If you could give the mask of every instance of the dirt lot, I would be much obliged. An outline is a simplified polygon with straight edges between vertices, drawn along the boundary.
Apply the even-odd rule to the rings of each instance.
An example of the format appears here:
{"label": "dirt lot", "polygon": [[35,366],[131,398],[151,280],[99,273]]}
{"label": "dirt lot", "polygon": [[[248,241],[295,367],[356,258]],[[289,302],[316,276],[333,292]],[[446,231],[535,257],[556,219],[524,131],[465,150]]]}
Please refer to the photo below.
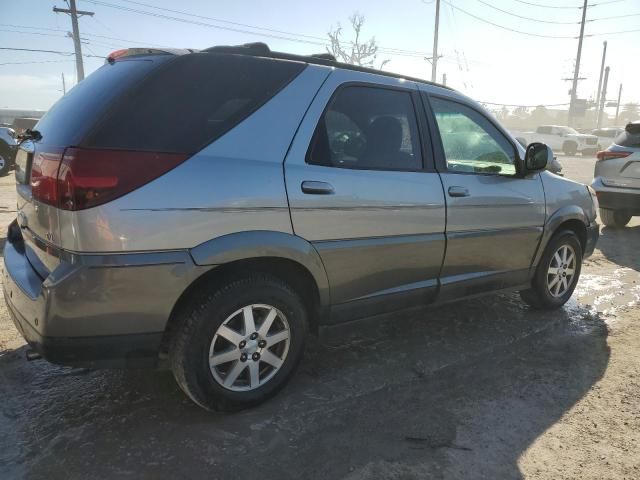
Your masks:
{"label": "dirt lot", "polygon": [[[28,363],[24,360],[25,348],[9,319],[3,301],[0,310],[0,478],[223,478],[476,479],[640,479],[640,222],[636,219],[622,231],[603,229],[598,251],[586,262],[576,295],[564,309],[550,314],[528,310],[515,295],[496,295],[398,317],[384,323],[364,322],[357,331],[339,332],[333,342],[312,341],[298,374],[279,396],[257,409],[233,415],[208,414],[195,407],[182,394],[167,371],[95,371],[57,367],[42,361]],[[0,218],[2,231],[15,214],[12,178],[0,178]],[[593,158],[561,158],[567,176],[588,183],[593,171]]]}

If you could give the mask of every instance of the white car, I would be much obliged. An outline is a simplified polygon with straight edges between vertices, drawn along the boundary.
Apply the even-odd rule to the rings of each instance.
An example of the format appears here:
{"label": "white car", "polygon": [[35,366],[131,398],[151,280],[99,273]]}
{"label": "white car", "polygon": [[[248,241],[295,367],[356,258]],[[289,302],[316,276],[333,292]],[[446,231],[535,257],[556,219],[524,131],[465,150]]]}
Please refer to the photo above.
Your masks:
{"label": "white car", "polygon": [[519,135],[526,139],[527,143],[539,142],[544,143],[549,146],[556,152],[561,151],[567,155],[574,155],[578,153],[585,155],[595,155],[598,150],[598,137],[594,135],[582,134],[572,128],[567,126],[549,125],[542,125],[537,128],[535,132],[525,132]]}
{"label": "white car", "polygon": [[623,132],[624,132],[624,128],[620,127],[607,127],[593,130],[592,134],[598,137],[598,149],[601,150],[607,149],[610,145],[614,143],[614,139]]}

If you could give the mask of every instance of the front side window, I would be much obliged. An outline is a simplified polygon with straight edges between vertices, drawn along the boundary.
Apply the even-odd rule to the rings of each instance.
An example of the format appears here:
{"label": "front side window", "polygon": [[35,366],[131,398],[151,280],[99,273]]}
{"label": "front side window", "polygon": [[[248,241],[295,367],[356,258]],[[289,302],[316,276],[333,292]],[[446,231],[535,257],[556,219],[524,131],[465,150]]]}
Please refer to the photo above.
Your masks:
{"label": "front side window", "polygon": [[343,168],[383,170],[418,170],[422,168],[422,161],[416,117],[412,99],[409,92],[372,87],[358,86],[350,86],[340,90],[330,104],[317,126],[306,161],[311,164]]}
{"label": "front side window", "polygon": [[483,115],[465,106],[458,103],[432,97],[431,102],[442,141],[447,167],[451,172],[474,173],[490,173],[508,175],[516,175],[516,160],[514,146]]}

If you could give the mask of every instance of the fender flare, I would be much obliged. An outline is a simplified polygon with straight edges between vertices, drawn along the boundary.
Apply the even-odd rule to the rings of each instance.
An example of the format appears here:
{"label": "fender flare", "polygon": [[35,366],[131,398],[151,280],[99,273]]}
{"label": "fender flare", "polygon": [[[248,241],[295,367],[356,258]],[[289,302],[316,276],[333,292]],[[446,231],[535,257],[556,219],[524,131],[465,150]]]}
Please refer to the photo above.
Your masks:
{"label": "fender flare", "polygon": [[235,261],[266,257],[287,259],[298,263],[308,271],[316,282],[321,307],[327,308],[330,304],[330,294],[328,278],[325,268],[317,251],[312,244],[300,237],[288,233],[273,231],[246,231],[221,236],[203,243],[190,250],[191,257],[196,265],[203,266],[221,265]]}
{"label": "fender flare", "polygon": [[546,247],[549,241],[560,225],[571,220],[579,220],[585,227],[585,228],[589,226],[589,220],[582,208],[576,205],[567,205],[556,210],[549,218],[545,224],[542,236],[540,240],[538,249],[534,257],[534,260],[532,264],[532,272],[535,270]]}

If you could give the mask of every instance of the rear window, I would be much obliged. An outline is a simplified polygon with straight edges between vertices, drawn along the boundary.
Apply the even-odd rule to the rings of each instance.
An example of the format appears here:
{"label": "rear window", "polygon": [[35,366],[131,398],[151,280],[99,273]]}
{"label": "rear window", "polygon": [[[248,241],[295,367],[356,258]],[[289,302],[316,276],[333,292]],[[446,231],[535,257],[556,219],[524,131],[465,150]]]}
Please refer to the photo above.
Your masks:
{"label": "rear window", "polygon": [[73,88],[57,102],[51,108],[38,123],[35,127],[43,136],[43,141],[50,145],[66,146],[71,145],[77,145],[89,129],[95,124],[94,119],[99,118],[115,99],[158,66],[173,57],[166,55],[159,55],[152,58],[122,61],[111,64],[105,64]]}
{"label": "rear window", "polygon": [[83,143],[88,147],[165,152],[192,153],[199,150],[232,128],[271,98],[301,72],[306,66],[301,63],[238,55],[201,53],[181,56],[176,58],[132,89],[114,105],[105,118]]}
{"label": "rear window", "polygon": [[616,137],[614,143],[621,146],[633,148],[640,148],[640,123],[633,123],[628,125],[627,125],[626,129]]}

